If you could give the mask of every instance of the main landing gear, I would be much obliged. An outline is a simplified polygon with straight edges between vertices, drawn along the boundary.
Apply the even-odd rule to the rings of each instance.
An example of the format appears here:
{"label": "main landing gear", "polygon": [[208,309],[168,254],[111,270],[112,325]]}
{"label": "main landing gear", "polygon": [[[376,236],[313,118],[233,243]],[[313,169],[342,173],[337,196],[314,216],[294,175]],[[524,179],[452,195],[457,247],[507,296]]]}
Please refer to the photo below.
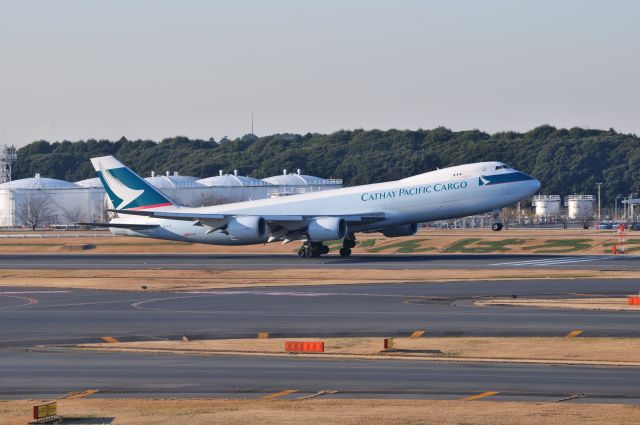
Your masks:
{"label": "main landing gear", "polygon": [[301,248],[299,249],[298,254],[301,257],[318,257],[323,254],[327,254],[329,251],[329,247],[320,242],[305,242]]}
{"label": "main landing gear", "polygon": [[503,224],[501,220],[500,213],[500,211],[501,210],[497,209],[492,211],[492,216],[493,222],[491,227],[493,231],[501,231],[503,228]]}
{"label": "main landing gear", "polygon": [[343,241],[343,245],[339,252],[341,257],[347,257],[351,255],[351,249],[355,247],[356,243],[354,234],[350,232],[347,236]]}
{"label": "main landing gear", "polygon": [[[321,256],[321,255],[329,253],[329,248],[321,242],[310,242],[306,241],[301,247],[298,252],[299,257],[307,257],[316,258]],[[347,257],[351,255],[351,249],[355,247],[356,243],[354,234],[349,234],[344,240],[339,252],[340,256]]]}

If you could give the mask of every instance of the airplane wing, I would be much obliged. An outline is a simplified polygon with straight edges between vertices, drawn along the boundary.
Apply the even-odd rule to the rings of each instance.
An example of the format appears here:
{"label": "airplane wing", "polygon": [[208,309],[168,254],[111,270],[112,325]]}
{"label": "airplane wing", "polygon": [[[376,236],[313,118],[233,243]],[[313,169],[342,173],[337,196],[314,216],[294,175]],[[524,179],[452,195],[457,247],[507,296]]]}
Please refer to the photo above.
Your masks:
{"label": "airplane wing", "polygon": [[165,219],[191,221],[205,223],[223,222],[234,216],[248,216],[253,215],[262,217],[269,223],[280,223],[303,222],[309,219],[322,216],[323,217],[333,216],[342,218],[349,223],[356,224],[370,223],[384,220],[386,214],[382,213],[353,214],[335,215],[276,215],[268,214],[264,215],[256,214],[229,213],[225,214],[193,213],[195,212],[157,211],[133,210],[117,210],[111,209],[108,211],[124,214],[144,216]]}
{"label": "airplane wing", "polygon": [[[203,226],[207,228],[207,234],[218,231],[224,231],[230,220],[235,216],[258,216],[264,219],[268,226],[270,235],[267,242],[282,240],[286,243],[299,238],[307,229],[311,220],[318,217],[329,217],[325,214],[316,216],[306,215],[273,215],[269,214],[263,215],[253,214],[227,213],[215,214],[192,212],[135,210],[109,210],[117,213],[150,217],[162,219],[179,220],[192,222],[194,226]],[[366,214],[350,214],[331,216],[344,219],[348,225],[359,224],[366,224],[384,220],[385,213],[368,213]]]}

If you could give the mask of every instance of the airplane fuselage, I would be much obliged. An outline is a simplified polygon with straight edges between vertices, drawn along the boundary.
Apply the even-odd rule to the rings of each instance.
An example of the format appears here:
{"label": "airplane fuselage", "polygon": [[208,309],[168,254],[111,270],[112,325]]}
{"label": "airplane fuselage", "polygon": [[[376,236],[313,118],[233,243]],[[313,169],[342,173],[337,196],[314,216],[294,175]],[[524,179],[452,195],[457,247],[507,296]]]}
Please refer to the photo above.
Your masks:
{"label": "airplane fuselage", "polygon": [[[177,207],[166,207],[159,210],[213,214],[254,215],[295,215],[319,217],[328,216],[361,215],[384,213],[384,219],[370,223],[349,223],[349,232],[357,232],[379,230],[396,226],[467,216],[492,211],[506,206],[533,195],[541,185],[536,179],[510,168],[499,162],[484,162],[445,168],[395,181],[251,201],[199,208]],[[221,231],[212,232],[207,228],[189,221],[137,216],[126,216],[113,219],[111,223],[130,222],[159,225],[152,229],[138,230],[111,228],[112,232],[117,234],[202,243],[228,245],[240,244]]]}

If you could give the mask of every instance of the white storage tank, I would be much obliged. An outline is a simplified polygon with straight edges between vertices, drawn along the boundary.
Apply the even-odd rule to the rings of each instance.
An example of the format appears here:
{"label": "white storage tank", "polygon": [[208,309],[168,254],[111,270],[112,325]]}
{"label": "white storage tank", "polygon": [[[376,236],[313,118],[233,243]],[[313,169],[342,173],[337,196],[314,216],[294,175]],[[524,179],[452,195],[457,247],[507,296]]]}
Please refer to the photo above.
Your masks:
{"label": "white storage tank", "polygon": [[92,188],[103,189],[103,187],[102,183],[98,177],[93,177],[95,178],[83,179],[85,180],[76,181],[74,184],[84,187],[88,188]]}
{"label": "white storage tank", "polygon": [[171,200],[181,205],[200,206],[199,203],[206,189],[205,186],[197,182],[198,178],[191,176],[182,176],[176,171],[172,173],[166,171],[164,175],[157,175],[152,170],[151,176],[144,179],[163,193]]}
{"label": "white storage tank", "polygon": [[539,217],[560,216],[561,199],[560,195],[535,195],[532,200],[532,204],[535,208],[535,215]]}
{"label": "white storage tank", "polygon": [[297,168],[296,173],[289,173],[285,168],[282,174],[262,179],[278,188],[270,194],[272,196],[280,196],[317,191],[341,188],[343,184],[342,179],[326,179],[302,174],[301,170]]}
{"label": "white storage tank", "polygon": [[568,215],[570,219],[580,219],[580,220],[593,218],[594,211],[594,207],[595,199],[593,195],[570,195],[566,197],[565,203],[568,207]]}
{"label": "white storage tank", "polygon": [[239,175],[238,170],[234,170],[232,174],[225,174],[223,170],[219,170],[219,175],[206,178],[196,181],[206,186],[208,190],[208,198],[203,200],[203,205],[212,205],[261,199],[267,198],[272,189],[272,185],[262,180],[246,176]]}
{"label": "white storage tank", "polygon": [[39,227],[58,224],[67,225],[82,221],[93,221],[102,217],[103,209],[102,199],[104,191],[98,188],[86,187],[66,181],[42,177],[37,173],[35,177],[16,180],[0,184],[0,226],[9,227],[28,225],[28,222],[37,221]]}

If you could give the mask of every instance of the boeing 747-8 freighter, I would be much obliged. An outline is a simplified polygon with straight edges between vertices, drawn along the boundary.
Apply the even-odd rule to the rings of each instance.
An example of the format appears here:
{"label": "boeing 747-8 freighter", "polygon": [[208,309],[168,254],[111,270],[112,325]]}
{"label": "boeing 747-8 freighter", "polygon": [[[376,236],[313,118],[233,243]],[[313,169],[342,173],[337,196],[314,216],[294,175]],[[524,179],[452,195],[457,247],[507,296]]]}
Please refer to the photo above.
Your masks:
{"label": "boeing 747-8 freighter", "polygon": [[340,255],[349,256],[355,244],[355,232],[381,231],[387,237],[410,236],[416,233],[418,223],[466,216],[493,211],[495,218],[492,229],[501,230],[502,226],[497,213],[499,209],[530,196],[540,188],[539,180],[499,162],[484,162],[444,168],[395,181],[258,200],[203,207],[187,207],[178,205],[111,155],[91,160],[118,216],[107,223],[91,223],[110,228],[114,234],[200,243],[224,245],[259,244],[278,241],[304,241],[298,253],[302,257],[315,257],[328,253],[329,249],[323,242],[331,240],[344,240]]}

